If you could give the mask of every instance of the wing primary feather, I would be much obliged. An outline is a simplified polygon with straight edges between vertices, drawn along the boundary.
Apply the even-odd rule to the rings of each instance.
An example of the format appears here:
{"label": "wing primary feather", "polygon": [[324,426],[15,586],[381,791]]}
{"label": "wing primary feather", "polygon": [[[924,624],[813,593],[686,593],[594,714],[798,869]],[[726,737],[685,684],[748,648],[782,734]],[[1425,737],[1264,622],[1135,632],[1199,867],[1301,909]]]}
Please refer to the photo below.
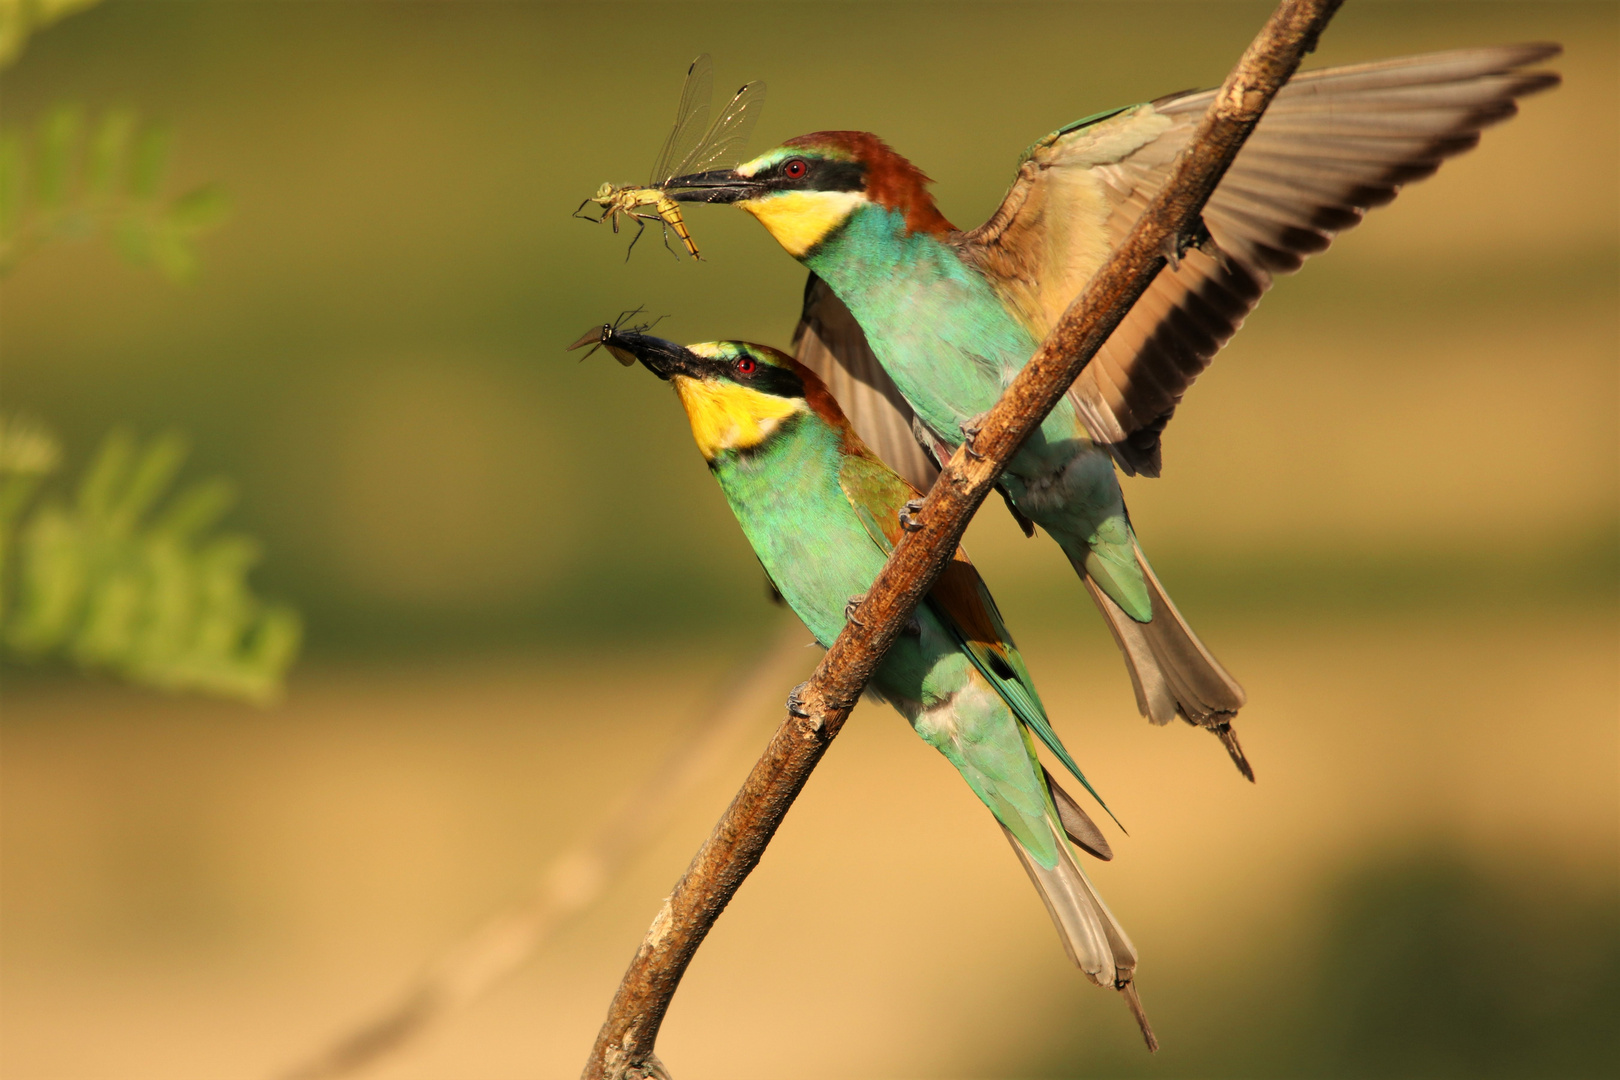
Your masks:
{"label": "wing primary feather", "polygon": [[[1444,160],[1476,146],[1483,130],[1516,114],[1519,99],[1558,84],[1558,74],[1525,68],[1558,54],[1557,45],[1532,43],[1415,56],[1299,73],[1281,90],[1206,206],[1204,219],[1215,244],[1162,273],[1075,382],[1072,396],[1089,431],[1129,474],[1156,475],[1160,472],[1160,434],[1183,396],[1279,274],[1293,272],[1372,208],[1392,201],[1402,185],[1430,176]],[[1213,90],[1172,95],[1063,128],[1030,147],[1000,208],[982,228],[959,235],[962,256],[1042,319],[1054,321],[1156,195],[1214,95]]]}

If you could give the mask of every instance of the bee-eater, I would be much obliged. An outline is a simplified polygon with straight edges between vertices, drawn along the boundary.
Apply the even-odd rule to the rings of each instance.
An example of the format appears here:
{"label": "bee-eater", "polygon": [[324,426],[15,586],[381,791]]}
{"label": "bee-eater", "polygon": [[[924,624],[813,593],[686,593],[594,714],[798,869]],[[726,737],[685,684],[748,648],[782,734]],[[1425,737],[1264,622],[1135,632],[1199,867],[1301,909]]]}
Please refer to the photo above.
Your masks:
{"label": "bee-eater", "polygon": [[[856,434],[823,383],[808,369],[774,349],[737,341],[682,346],[644,334],[607,327],[579,344],[601,342],[625,363],[636,360],[673,385],[701,452],[774,587],[824,647],[833,643],[900,538],[899,511],[919,493],[871,452]],[[872,679],[870,691],[893,705],[924,740],[943,754],[995,816],[1047,907],[1071,960],[1095,983],[1122,991],[1151,1048],[1155,1043],[1134,988],[1136,950],[1080,866],[1070,841],[1101,858],[1112,858],[1107,842],[1086,814],[1040,765],[1032,735],[1039,738],[1088,791],[1092,788],[1054,732],[1020,654],[979,574],[960,549]]]}
{"label": "bee-eater", "polygon": [[[1102,611],[1127,661],[1140,711],[1160,725],[1176,715],[1216,732],[1245,776],[1254,779],[1230,726],[1245,693],[1187,626],[1154,576],[1129,520],[1114,465],[1129,474],[1159,475],[1161,434],[1183,395],[1279,274],[1290,272],[1408,182],[1433,174],[1442,160],[1476,145],[1481,128],[1515,114],[1515,98],[1558,82],[1555,74],[1519,70],[1558,53],[1557,45],[1522,45],[1436,54],[1301,74],[1282,88],[1202,213],[1210,239],[1167,267],[1008,466],[1002,484],[1018,515],[1043,527],[1060,544]],[[1154,196],[1214,96],[1202,90],[1091,116],[1042,138],[1024,153],[1002,206],[979,229],[959,231],[937,210],[921,171],[868,132],[826,131],[796,138],[736,168],[679,176],[668,185],[677,200],[734,204],[754,215],[789,253],[812,271],[797,342],[800,359],[825,374],[857,429],[921,487],[932,479],[903,435],[907,426],[937,462],[962,443]]]}

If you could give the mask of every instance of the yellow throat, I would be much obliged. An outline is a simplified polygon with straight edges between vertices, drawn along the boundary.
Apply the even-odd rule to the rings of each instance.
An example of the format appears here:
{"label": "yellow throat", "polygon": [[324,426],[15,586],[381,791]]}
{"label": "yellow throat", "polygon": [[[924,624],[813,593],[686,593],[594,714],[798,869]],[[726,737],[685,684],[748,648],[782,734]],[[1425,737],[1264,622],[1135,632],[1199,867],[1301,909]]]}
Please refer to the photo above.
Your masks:
{"label": "yellow throat", "polygon": [[734,383],[698,379],[676,374],[671,380],[677,395],[688,416],[695,440],[704,457],[712,461],[721,451],[747,449],[762,443],[783,419],[800,410],[804,402],[765,394]]}
{"label": "yellow throat", "polygon": [[866,200],[864,193],[851,191],[787,191],[773,193],[762,198],[739,201],[736,205],[754,215],[793,257],[802,257],[833,229],[840,225],[856,207]]}

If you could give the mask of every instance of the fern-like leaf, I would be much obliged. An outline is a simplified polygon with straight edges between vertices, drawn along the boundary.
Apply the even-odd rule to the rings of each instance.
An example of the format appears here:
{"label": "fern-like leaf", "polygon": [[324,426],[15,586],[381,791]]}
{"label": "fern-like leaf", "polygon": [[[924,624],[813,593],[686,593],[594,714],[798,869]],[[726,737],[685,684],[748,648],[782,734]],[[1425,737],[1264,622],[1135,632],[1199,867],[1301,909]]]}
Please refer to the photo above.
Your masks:
{"label": "fern-like leaf", "polygon": [[229,200],[216,185],[205,185],[171,198],[163,194],[169,167],[170,133],[162,125],[142,126],[133,111],[110,109],[90,124],[75,105],[58,105],[45,115],[31,136],[12,129],[0,130],[0,277],[9,273],[29,254],[50,241],[108,236],[129,262],[152,266],[172,281],[190,281],[197,273],[196,239],[229,216]]}
{"label": "fern-like leaf", "polygon": [[235,499],[229,485],[221,481],[192,484],[164,503],[186,455],[184,443],[173,434],[142,444],[123,430],[109,436],[70,501],[47,501],[13,529],[28,492],[12,497],[21,482],[39,479],[7,464],[29,454],[13,422],[0,427],[0,579],[10,597],[0,598],[0,638],[8,650],[26,659],[59,655],[87,668],[112,671],[135,682],[173,690],[196,690],[263,703],[277,697],[302,633],[297,615],[285,606],[263,603],[252,594],[245,577],[260,555],[256,544],[246,537],[211,533]]}

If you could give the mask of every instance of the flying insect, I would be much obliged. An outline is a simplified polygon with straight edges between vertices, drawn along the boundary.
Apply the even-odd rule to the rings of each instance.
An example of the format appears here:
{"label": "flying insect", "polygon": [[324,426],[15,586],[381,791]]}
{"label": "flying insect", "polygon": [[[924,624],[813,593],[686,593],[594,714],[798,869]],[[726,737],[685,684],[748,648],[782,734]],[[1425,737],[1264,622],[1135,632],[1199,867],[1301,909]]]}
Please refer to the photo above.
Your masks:
{"label": "flying insect", "polygon": [[[713,62],[709,54],[701,54],[689,66],[673,128],[655,160],[645,187],[617,186],[605,181],[594,195],[582,201],[573,216],[597,223],[611,222],[614,233],[619,231],[621,216],[636,220],[637,230],[626,253],[626,260],[650,221],[660,221],[666,248],[676,255],[667,238],[672,229],[693,259],[701,258],[677,204],[665,190],[671,178],[717,167],[727,167],[739,161],[764,99],[765,83],[757,81],[742,85],[712,125],[708,126],[713,83]],[[586,208],[592,204],[600,208],[600,216],[592,218]]]}
{"label": "flying insect", "polygon": [[579,340],[567,347],[570,352],[589,345],[590,349],[580,358],[582,362],[603,347],[623,366],[634,366],[637,356],[616,342],[619,335],[643,335],[663,320],[662,316],[644,323],[628,325],[632,319],[643,313],[644,308],[639,307],[622,312],[612,323],[605,323],[586,332]]}

